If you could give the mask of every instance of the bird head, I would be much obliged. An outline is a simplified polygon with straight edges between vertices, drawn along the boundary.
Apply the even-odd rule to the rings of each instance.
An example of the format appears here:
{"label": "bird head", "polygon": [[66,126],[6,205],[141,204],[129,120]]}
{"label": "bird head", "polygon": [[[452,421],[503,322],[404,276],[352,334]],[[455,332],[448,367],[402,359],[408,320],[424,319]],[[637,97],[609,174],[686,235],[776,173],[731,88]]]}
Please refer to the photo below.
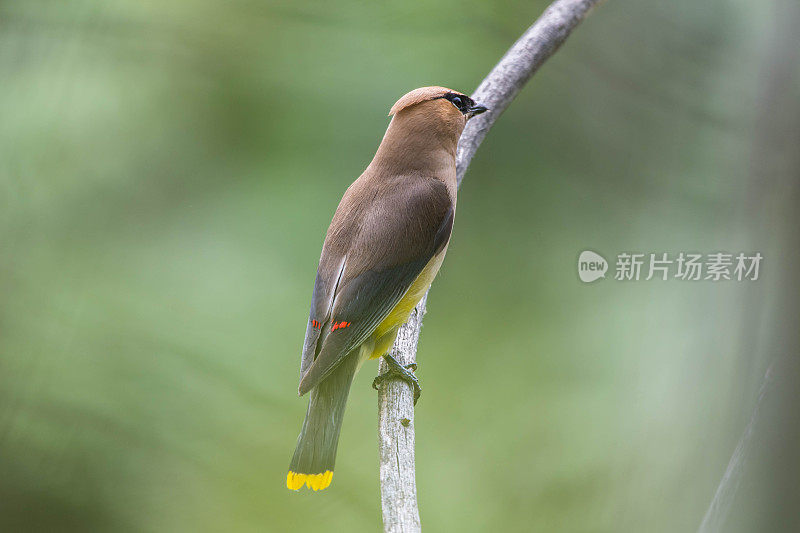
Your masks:
{"label": "bird head", "polygon": [[436,143],[437,140],[455,146],[468,120],[473,117],[486,111],[486,107],[477,103],[465,94],[441,86],[431,86],[416,89],[404,95],[391,107],[390,114],[393,118],[391,128],[403,133],[406,138],[415,138],[419,141]]}
{"label": "bird head", "polygon": [[416,89],[404,95],[392,106],[389,115],[394,116],[404,110],[409,109],[415,106],[427,113],[458,116],[463,117],[464,122],[472,117],[488,110],[485,106],[478,104],[468,96],[457,91],[438,86],[431,86]]}

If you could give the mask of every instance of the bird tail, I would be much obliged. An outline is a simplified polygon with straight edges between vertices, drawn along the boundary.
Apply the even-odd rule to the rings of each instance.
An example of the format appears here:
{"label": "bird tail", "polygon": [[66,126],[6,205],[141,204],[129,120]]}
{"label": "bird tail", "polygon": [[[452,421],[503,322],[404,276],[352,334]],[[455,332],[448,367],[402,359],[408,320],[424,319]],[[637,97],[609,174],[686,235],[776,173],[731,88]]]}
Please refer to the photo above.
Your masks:
{"label": "bird tail", "polygon": [[322,381],[311,391],[306,415],[287,476],[287,488],[291,490],[299,490],[304,484],[315,491],[327,488],[331,483],[343,416],[351,384],[358,366],[358,353],[351,353]]}

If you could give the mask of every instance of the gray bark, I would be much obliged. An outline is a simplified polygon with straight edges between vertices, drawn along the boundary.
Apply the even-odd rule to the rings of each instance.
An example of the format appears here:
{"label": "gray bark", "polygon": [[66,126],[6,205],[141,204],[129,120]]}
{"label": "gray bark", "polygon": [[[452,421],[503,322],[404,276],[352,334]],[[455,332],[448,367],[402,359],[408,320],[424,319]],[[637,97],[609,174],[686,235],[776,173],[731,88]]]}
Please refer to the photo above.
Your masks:
{"label": "gray bark", "polygon": [[[800,349],[795,318],[800,315],[796,266],[800,260],[800,248],[797,244],[797,228],[800,224],[800,216],[796,207],[800,198],[800,157],[797,148],[800,137],[799,110],[795,91],[800,50],[797,45],[797,27],[800,22],[800,8],[793,0],[778,0],[764,6],[772,8],[772,26],[762,60],[762,87],[754,106],[757,110],[749,187],[743,209],[745,228],[751,230],[753,243],[767,243],[778,235],[782,240],[780,260],[773,268],[772,291],[781,295],[771,316],[784,317],[773,321],[769,336],[783,354],[774,357],[763,380],[753,412],[731,457],[700,525],[697,533],[718,533],[738,526],[726,523],[740,502],[739,487],[745,483],[755,483],[753,471],[764,477],[771,476],[771,490],[775,491],[765,514],[773,522],[763,525],[762,531],[777,531],[775,524],[780,524],[780,531],[798,531],[796,473],[787,459],[797,460],[796,436],[798,431],[794,400],[799,386],[796,359]],[[756,313],[765,311],[763,302],[756,297],[770,292],[761,288],[757,294],[753,286],[746,302],[746,323],[749,327]],[[752,360],[757,349],[751,327],[742,329],[743,356]],[[770,393],[789,401],[777,415],[778,405],[762,405]],[[759,453],[783,458],[779,471],[759,457]],[[770,441],[770,434],[779,433],[778,442]],[[752,471],[747,481],[746,470]],[[779,428],[773,427],[779,419]]]}
{"label": "gray bark", "polygon": [[[601,0],[558,0],[553,2],[509,50],[483,81],[472,96],[475,101],[488,107],[489,111],[469,121],[460,139],[457,156],[457,177],[459,186],[475,152],[494,123],[540,66],[558,49],[572,31]],[[384,383],[379,392],[379,438],[381,497],[384,531],[388,533],[412,533],[421,531],[415,479],[414,428],[413,389],[403,381],[393,379]],[[391,354],[403,365],[416,362],[416,351],[427,298],[427,293],[413,312],[408,322],[401,327]],[[388,368],[382,359],[378,368],[382,374]]]}
{"label": "gray bark", "polygon": [[766,372],[758,397],[754,411],[741,437],[728,464],[710,505],[699,528],[697,533],[715,533],[722,530],[736,495],[742,477],[742,473],[747,459],[752,453],[754,431],[758,419],[759,411],[764,399],[771,387],[773,380],[773,363]]}
{"label": "gray bark", "polygon": [[[415,480],[415,445],[413,388],[401,380],[386,381],[380,389],[379,396],[379,431],[381,500],[384,528],[386,532],[418,532],[421,528]],[[406,324],[401,327],[391,353],[401,365],[415,363],[417,346],[422,324],[422,318],[425,312],[426,294],[415,308]],[[388,370],[388,364],[381,358],[378,372],[383,373]]]}

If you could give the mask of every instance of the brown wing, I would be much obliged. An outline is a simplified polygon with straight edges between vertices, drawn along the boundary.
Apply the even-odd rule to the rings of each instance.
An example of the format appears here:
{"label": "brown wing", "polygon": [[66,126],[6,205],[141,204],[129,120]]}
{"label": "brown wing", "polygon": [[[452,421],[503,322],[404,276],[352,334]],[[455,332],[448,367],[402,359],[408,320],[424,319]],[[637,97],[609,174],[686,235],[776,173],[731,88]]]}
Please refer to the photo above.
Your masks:
{"label": "brown wing", "polygon": [[444,184],[436,179],[419,177],[399,177],[386,179],[376,185],[368,180],[356,180],[342,200],[327,235],[317,275],[301,365],[300,395],[309,391],[340,363],[342,359],[361,344],[388,315],[430,260],[449,240],[453,222],[454,208]]}

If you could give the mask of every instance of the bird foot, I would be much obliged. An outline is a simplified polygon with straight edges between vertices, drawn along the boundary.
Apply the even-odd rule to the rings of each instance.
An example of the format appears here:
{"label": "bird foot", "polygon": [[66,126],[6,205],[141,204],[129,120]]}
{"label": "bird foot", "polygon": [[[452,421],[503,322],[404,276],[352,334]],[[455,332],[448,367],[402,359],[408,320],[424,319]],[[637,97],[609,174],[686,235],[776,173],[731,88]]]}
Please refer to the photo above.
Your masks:
{"label": "bird foot", "polygon": [[372,386],[375,390],[379,390],[379,387],[386,381],[392,378],[398,378],[406,382],[413,387],[414,393],[414,397],[413,401],[415,406],[421,394],[421,386],[418,379],[414,374],[417,368],[417,364],[413,363],[406,365],[401,365],[395,358],[388,354],[382,355],[388,366],[388,370],[382,374],[378,375],[373,381]]}

